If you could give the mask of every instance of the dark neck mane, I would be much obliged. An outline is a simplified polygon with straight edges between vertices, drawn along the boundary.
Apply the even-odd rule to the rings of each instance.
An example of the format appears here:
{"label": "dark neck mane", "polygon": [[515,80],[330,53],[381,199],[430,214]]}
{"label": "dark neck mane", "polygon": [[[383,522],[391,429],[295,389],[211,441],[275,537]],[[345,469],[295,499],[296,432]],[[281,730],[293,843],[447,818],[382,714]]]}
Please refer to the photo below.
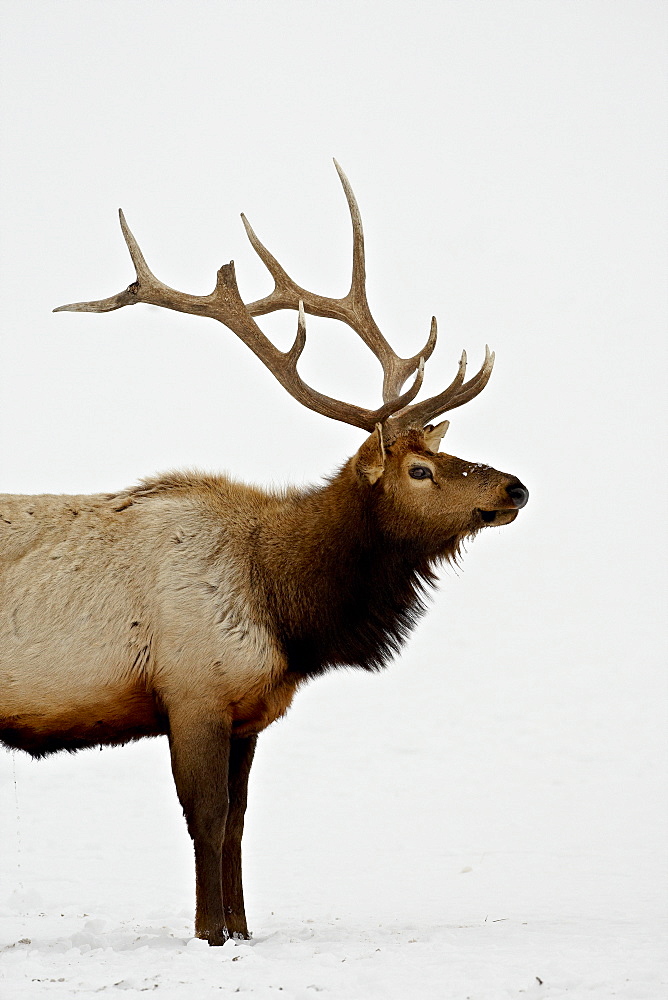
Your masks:
{"label": "dark neck mane", "polygon": [[335,666],[349,665],[371,670],[379,669],[397,652],[425,610],[425,595],[436,579],[432,567],[438,559],[456,558],[458,541],[456,537],[437,551],[428,551],[422,541],[394,541],[382,531],[379,507],[380,491],[358,481],[347,466],[324,488],[289,499],[258,538],[258,578],[275,622],[279,623],[278,637],[289,659],[289,669],[302,675],[314,675]]}

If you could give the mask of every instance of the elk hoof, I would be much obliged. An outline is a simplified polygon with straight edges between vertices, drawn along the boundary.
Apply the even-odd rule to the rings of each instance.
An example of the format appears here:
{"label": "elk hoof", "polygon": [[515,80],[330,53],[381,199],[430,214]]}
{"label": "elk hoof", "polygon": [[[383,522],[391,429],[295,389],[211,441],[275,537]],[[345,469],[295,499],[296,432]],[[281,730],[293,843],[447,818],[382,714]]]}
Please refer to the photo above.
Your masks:
{"label": "elk hoof", "polygon": [[227,916],[227,927],[231,938],[235,940],[249,940],[252,938],[252,934],[248,930],[245,918],[243,917],[237,919],[233,916]]}
{"label": "elk hoof", "polygon": [[199,937],[201,937],[208,941],[209,946],[220,946],[224,945],[230,936],[229,932],[226,926],[222,925],[224,927],[197,935]]}

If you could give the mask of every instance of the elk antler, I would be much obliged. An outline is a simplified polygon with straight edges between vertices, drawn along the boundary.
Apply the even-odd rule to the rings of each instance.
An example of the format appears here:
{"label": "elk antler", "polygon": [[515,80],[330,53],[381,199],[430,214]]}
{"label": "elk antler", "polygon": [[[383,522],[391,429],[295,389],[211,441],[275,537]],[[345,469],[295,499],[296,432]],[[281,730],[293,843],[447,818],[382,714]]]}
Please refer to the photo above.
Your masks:
{"label": "elk antler", "polygon": [[[254,352],[290,394],[302,404],[322,414],[372,432],[377,423],[385,424],[390,437],[403,428],[423,425],[436,416],[463,404],[481,391],[491,375],[493,357],[487,349],[484,365],[474,378],[465,383],[466,355],[462,354],[457,376],[445,391],[418,404],[409,405],[420,390],[424,375],[424,364],[433,352],[437,337],[436,319],[432,318],[429,338],[421,353],[407,360],[398,357],[380,331],[372,317],[366,298],[364,240],[360,213],[350,185],[340,166],[334,160],[348,203],[353,227],[353,261],[351,287],[346,296],[336,299],[309,292],[296,284],[259,240],[243,215],[242,219],[251,243],[274,279],[274,289],[268,296],[246,305],[239,294],[233,262],[219,268],[215,290],[208,295],[200,296],[180,292],[164,284],[152,274],[123,214],[119,211],[121,228],[136,271],[136,280],[124,290],[106,299],[62,305],[53,311],[106,312],[141,302],[215,319],[227,326]],[[305,312],[342,321],[357,333],[379,360],[383,369],[383,405],[373,411],[334,399],[313,389],[301,379],[296,368],[306,341]],[[252,317],[287,308],[299,310],[296,339],[288,352],[281,352],[265,335]],[[401,394],[402,385],[415,372],[415,378],[410,388]]]}

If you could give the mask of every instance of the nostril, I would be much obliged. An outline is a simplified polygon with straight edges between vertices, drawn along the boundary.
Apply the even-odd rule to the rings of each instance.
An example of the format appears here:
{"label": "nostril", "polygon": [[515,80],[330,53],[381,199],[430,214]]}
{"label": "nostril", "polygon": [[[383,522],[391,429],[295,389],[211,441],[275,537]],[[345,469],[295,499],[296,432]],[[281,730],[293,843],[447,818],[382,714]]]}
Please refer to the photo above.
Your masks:
{"label": "nostril", "polygon": [[515,485],[507,488],[507,492],[513,502],[517,508],[522,508],[527,504],[529,497],[529,491],[523,485],[519,483]]}

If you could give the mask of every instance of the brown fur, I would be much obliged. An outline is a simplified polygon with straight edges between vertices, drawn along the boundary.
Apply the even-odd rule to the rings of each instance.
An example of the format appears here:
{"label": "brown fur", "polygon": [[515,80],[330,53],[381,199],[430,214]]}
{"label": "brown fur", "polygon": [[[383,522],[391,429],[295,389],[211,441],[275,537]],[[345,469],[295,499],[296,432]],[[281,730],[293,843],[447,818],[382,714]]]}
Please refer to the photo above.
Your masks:
{"label": "brown fur", "polygon": [[[378,670],[398,649],[424,609],[423,591],[434,582],[435,563],[456,558],[463,540],[489,523],[506,524],[518,514],[509,490],[522,485],[513,477],[429,450],[430,434],[409,428],[386,448],[378,430],[326,485],[310,490],[269,493],[216,476],[173,473],[118,494],[89,497],[0,497],[0,740],[35,756],[162,734],[169,735],[175,783],[195,846],[197,881],[196,932],[216,945],[230,932],[247,935],[241,884],[240,844],[248,776],[257,733],[287,711],[297,687],[307,678],[340,664]],[[408,475],[414,465],[430,471],[421,481]]]}

